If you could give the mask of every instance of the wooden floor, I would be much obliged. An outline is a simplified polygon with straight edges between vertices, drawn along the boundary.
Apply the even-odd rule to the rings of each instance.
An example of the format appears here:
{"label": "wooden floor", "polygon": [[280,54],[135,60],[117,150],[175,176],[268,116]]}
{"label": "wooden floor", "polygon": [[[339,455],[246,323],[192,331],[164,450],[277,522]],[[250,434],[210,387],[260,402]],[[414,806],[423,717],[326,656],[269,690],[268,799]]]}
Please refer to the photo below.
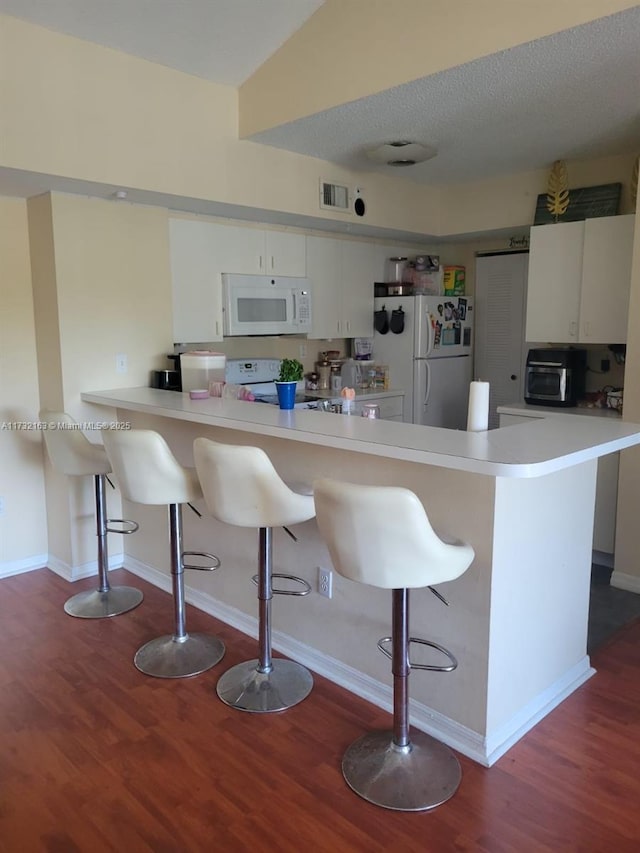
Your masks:
{"label": "wooden floor", "polygon": [[77,620],[65,615],[62,604],[70,594],[95,585],[91,580],[70,585],[46,569],[0,580],[0,627],[3,646],[0,661],[0,852],[99,853],[103,851],[173,853],[192,851],[314,853],[445,851],[630,853],[640,851],[640,621],[625,628],[592,658],[599,673],[557,708],[489,770],[461,757],[463,783],[454,798],[433,812],[401,813],[381,809],[360,799],[344,784],[339,765],[346,746],[366,729],[388,727],[390,716],[318,676],[311,697],[283,714],[255,715],[230,710],[217,699],[214,687],[219,674],[230,665],[255,655],[255,641],[189,607],[188,628],[217,633],[227,645],[227,656],[216,668],[196,678],[164,681],[143,676],[132,665],[133,653],[143,642],[170,629],[170,597],[122,570],[112,572],[112,583],[129,583],[145,590],[145,602],[132,613],[105,620]]}

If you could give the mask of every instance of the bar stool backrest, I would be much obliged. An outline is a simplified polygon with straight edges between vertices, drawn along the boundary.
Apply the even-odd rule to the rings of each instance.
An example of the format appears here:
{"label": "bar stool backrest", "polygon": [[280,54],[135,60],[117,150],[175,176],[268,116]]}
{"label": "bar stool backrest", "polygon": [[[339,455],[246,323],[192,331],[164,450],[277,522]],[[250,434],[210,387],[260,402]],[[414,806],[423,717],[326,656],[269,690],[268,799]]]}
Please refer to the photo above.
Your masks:
{"label": "bar stool backrest", "polygon": [[90,442],[74,419],[68,413],[42,409],[39,414],[40,423],[47,425],[42,431],[48,454],[52,464],[58,471],[69,476],[80,476],[106,474],[111,471],[111,466],[103,447]]}
{"label": "bar stool backrest", "polygon": [[295,524],[311,519],[315,514],[313,496],[297,494],[281,479],[267,455],[261,448],[223,444],[199,437],[194,443],[194,460],[209,513],[222,522],[242,527],[265,528]]}
{"label": "bar stool backrest", "polygon": [[189,503],[202,497],[195,471],[182,467],[177,461],[163,437],[157,432],[150,430],[112,430],[106,429],[102,431],[105,448],[123,496],[130,501],[150,505],[163,505]]}
{"label": "bar stool backrest", "polygon": [[442,541],[433,530],[421,501],[411,490],[399,487],[361,485],[325,479],[313,483],[318,527],[328,548],[335,570],[353,581],[389,589],[418,588],[453,580],[465,572],[475,557],[472,546],[459,542],[449,544]]}

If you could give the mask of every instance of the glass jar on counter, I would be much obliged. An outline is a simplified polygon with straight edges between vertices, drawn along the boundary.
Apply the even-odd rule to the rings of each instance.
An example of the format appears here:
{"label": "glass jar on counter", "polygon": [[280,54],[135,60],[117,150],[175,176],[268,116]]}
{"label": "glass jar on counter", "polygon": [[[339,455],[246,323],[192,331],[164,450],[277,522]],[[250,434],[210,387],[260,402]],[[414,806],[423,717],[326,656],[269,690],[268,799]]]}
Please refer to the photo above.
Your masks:
{"label": "glass jar on counter", "polygon": [[365,418],[372,419],[380,419],[380,408],[378,404],[371,402],[362,404],[361,416]]}

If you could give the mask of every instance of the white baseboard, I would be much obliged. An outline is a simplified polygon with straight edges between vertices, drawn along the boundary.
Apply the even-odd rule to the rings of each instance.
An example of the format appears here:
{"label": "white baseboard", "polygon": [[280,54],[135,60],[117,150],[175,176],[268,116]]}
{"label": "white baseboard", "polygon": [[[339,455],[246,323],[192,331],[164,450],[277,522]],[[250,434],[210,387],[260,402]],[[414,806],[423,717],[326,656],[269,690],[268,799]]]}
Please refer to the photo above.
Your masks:
{"label": "white baseboard", "polygon": [[13,561],[7,561],[0,564],[0,578],[3,578],[43,568],[47,566],[48,554],[40,554],[28,557],[21,560]]}
{"label": "white baseboard", "polygon": [[610,585],[616,588],[640,594],[640,576],[623,573],[614,570],[611,576]]}
{"label": "white baseboard", "polygon": [[614,568],[614,554],[595,550],[592,550],[592,563],[609,568]]}
{"label": "white baseboard", "polygon": [[[64,579],[70,582],[74,582],[81,579],[93,576],[97,576],[98,572],[97,560],[92,561],[73,567],[53,555],[48,555],[46,565],[55,573]],[[120,554],[108,557],[109,570],[123,567],[124,554]]]}
{"label": "white baseboard", "polygon": [[[538,722],[595,673],[587,655],[575,667],[533,700],[491,736],[485,737],[415,700],[410,700],[410,721],[412,725],[445,743],[453,749],[482,765],[489,767]],[[350,692],[391,713],[393,706],[391,676],[388,684],[382,683],[336,659],[330,657],[288,635],[273,630],[272,642],[274,648]],[[258,631],[257,619],[217,600],[208,594],[185,585],[185,599],[192,605],[247,635],[256,638]],[[131,557],[126,557],[127,570],[167,592],[171,591],[171,580],[168,575]]]}
{"label": "white baseboard", "polygon": [[597,672],[591,667],[589,656],[585,655],[583,659],[548,688],[537,696],[525,706],[510,720],[502,726],[485,740],[483,752],[486,756],[485,765],[491,766],[542,719],[562,702],[566,698]]}

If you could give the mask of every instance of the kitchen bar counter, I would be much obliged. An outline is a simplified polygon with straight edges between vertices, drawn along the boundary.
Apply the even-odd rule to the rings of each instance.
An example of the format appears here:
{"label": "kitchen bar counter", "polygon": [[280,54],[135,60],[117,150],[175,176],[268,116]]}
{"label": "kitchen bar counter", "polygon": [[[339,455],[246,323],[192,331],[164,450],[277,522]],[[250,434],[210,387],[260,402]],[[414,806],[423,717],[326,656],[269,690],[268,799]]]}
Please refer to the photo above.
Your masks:
{"label": "kitchen bar counter", "polygon": [[305,410],[283,411],[274,406],[215,398],[192,400],[184,393],[142,387],[83,393],[81,398],[86,402],[214,426],[221,426],[322,446],[487,475],[506,477],[533,477],[545,475],[640,443],[640,426],[609,419],[583,419],[568,431],[554,419],[548,418],[513,428],[476,433],[336,415]]}
{"label": "kitchen bar counter", "polygon": [[502,405],[496,408],[497,413],[517,416],[546,418],[548,417],[570,415],[597,418],[614,422],[621,422],[623,418],[620,411],[608,408],[583,407],[579,406],[571,407],[543,406],[531,405],[523,402]]}
{"label": "kitchen bar counter", "polygon": [[[467,573],[440,588],[451,606],[443,607],[427,589],[412,590],[412,633],[450,648],[460,663],[454,673],[442,674],[416,673],[412,679],[411,722],[482,764],[490,765],[531,727],[594,673],[586,650],[597,458],[640,442],[640,426],[598,418],[574,418],[570,430],[561,427],[567,418],[535,418],[529,423],[477,434],[301,410],[286,412],[264,404],[212,399],[191,402],[187,394],[144,388],[83,393],[85,421],[118,421],[161,432],[182,464],[193,465],[193,440],[200,435],[231,444],[262,446],[284,480],[311,483],[320,476],[354,483],[403,486],[417,493],[436,532],[444,538],[460,538],[472,544],[476,556]],[[314,593],[301,599],[280,595],[274,608],[274,648],[387,710],[392,705],[389,661],[375,652],[377,640],[390,632],[390,599],[388,591],[352,583],[336,575],[332,601]],[[214,521],[205,512],[202,519],[185,510],[185,548],[218,553],[223,567],[215,574],[189,572],[186,600],[248,634],[256,636],[255,592],[249,580],[256,570],[258,536]],[[170,589],[165,550],[167,515],[161,507],[124,506],[124,517],[136,517],[141,529],[125,541],[127,568],[165,589]],[[274,530],[276,571],[304,577],[316,591],[318,567],[331,567],[330,557],[313,519],[296,527],[297,543],[279,530]]]}

